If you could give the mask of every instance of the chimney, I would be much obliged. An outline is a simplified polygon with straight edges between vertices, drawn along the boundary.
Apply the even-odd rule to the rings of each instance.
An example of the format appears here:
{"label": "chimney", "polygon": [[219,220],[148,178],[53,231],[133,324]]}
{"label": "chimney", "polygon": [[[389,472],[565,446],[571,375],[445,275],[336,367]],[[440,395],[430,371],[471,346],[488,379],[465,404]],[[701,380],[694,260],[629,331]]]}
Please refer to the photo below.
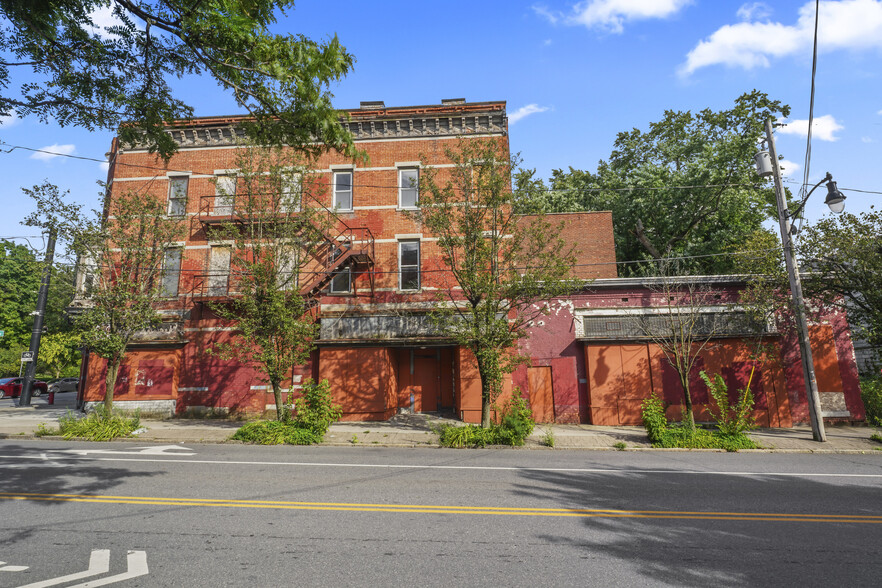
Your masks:
{"label": "chimney", "polygon": [[442,105],[459,105],[467,103],[465,98],[449,98],[447,99],[442,99],[441,102]]}
{"label": "chimney", "polygon": [[360,109],[365,110],[375,110],[384,109],[385,105],[384,101],[360,101]]}

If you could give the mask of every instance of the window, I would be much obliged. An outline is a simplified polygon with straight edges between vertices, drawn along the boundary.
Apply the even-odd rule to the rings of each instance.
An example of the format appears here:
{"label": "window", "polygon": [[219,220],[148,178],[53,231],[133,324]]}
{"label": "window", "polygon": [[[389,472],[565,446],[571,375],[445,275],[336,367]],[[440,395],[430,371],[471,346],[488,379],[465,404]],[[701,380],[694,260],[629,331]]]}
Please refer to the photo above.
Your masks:
{"label": "window", "polygon": [[279,204],[279,211],[283,213],[295,212],[299,212],[301,207],[302,189],[302,174],[290,172],[282,175],[281,179],[282,183],[281,190],[281,200]]}
{"label": "window", "polygon": [[399,208],[413,208],[417,207],[418,201],[418,187],[419,169],[401,169],[399,172]]}
{"label": "window", "polygon": [[212,246],[210,253],[208,283],[208,294],[211,296],[223,296],[227,294],[229,289],[229,276],[230,270],[231,248],[227,246]]}
{"label": "window", "polygon": [[216,187],[214,209],[213,214],[219,216],[231,216],[233,213],[236,191],[236,175],[218,175],[216,178]]}
{"label": "window", "polygon": [[161,275],[161,295],[165,297],[176,297],[178,293],[182,254],[182,249],[178,248],[165,249]]}
{"label": "window", "polygon": [[336,270],[330,284],[330,293],[334,294],[341,293],[347,293],[351,292],[351,267],[347,267]]}
{"label": "window", "polygon": [[333,176],[334,185],[333,194],[333,207],[342,210],[353,210],[352,172],[348,171],[346,172],[335,172]]}
{"label": "window", "polygon": [[169,178],[169,193],[168,216],[183,216],[186,212],[188,185],[188,176],[174,176]]}
{"label": "window", "polygon": [[401,241],[399,244],[399,290],[420,290],[420,241]]}

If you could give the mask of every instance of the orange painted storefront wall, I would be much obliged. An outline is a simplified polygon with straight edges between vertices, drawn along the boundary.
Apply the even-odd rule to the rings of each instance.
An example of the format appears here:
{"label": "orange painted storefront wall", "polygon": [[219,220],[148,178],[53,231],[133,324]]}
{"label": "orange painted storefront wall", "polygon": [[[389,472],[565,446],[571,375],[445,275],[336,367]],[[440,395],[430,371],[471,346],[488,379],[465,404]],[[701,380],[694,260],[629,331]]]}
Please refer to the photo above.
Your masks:
{"label": "orange painted storefront wall", "polygon": [[342,420],[354,421],[387,420],[397,412],[397,384],[394,352],[388,348],[366,347],[364,348],[324,348],[320,349],[319,370],[319,380],[327,379],[330,383],[334,401],[342,407],[343,413]]}
{"label": "orange painted storefront wall", "polygon": [[[181,349],[160,349],[158,350],[134,350],[127,353],[121,365],[114,391],[114,401],[164,400],[177,399],[178,395],[177,386],[181,364]],[[88,363],[86,382],[87,386],[84,395],[85,402],[99,402],[104,400],[106,382],[107,362],[98,356],[92,355]]]}
{"label": "orange painted storefront wall", "polygon": [[[654,392],[668,402],[668,419],[679,420],[682,414],[682,387],[676,374],[662,352],[656,345],[644,343],[629,344],[585,345],[585,355],[588,377],[589,407],[590,423],[598,425],[641,425],[641,402]],[[700,421],[712,420],[706,406],[712,401],[697,373],[702,370],[710,374],[721,373],[729,386],[730,398],[734,398],[739,387],[744,385],[754,364],[750,358],[753,347],[739,339],[717,341],[702,352],[690,378],[694,417]],[[758,365],[751,381],[751,388],[757,399],[754,414],[759,426],[792,427],[789,398],[786,392],[784,374],[777,359],[770,358]]]}

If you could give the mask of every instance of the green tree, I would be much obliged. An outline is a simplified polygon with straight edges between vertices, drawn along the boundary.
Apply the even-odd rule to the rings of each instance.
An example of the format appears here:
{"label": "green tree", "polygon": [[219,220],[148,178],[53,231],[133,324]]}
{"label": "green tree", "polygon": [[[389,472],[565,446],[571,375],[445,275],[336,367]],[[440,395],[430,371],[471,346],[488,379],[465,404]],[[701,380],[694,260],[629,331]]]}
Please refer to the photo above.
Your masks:
{"label": "green tree", "polygon": [[96,355],[108,361],[104,407],[112,412],[114,388],[120,366],[132,341],[138,332],[156,327],[162,321],[154,306],[162,296],[161,279],[165,250],[184,236],[185,220],[166,216],[166,204],[152,196],[131,192],[107,194],[101,213],[91,216],[84,214],[79,205],[67,203],[57,187],[48,183],[22,190],[35,201],[37,209],[25,222],[30,225],[44,227],[51,225],[57,228],[60,240],[66,241],[91,277],[92,287],[87,307],[74,321],[81,343]]}
{"label": "green tree", "polygon": [[27,246],[0,239],[0,314],[0,329],[4,330],[4,335],[0,340],[0,348],[15,349],[17,353],[27,348],[30,338],[32,321],[31,314],[35,308],[40,282],[40,264],[33,253]]}
{"label": "green tree", "polygon": [[869,211],[856,214],[844,214],[825,218],[810,226],[800,234],[797,244],[802,270],[806,275],[804,279],[804,289],[807,297],[847,311],[851,323],[859,334],[876,346],[882,346],[882,214],[872,206]]}
{"label": "green tree", "polygon": [[[90,129],[117,129],[124,146],[143,141],[167,160],[177,147],[163,129],[166,121],[192,117],[193,108],[171,89],[170,79],[206,73],[253,117],[245,130],[261,141],[315,148],[318,143],[353,152],[352,138],[338,123],[338,114],[332,107],[329,86],[347,74],[355,61],[335,37],[318,43],[302,35],[280,35],[269,32],[278,15],[294,8],[293,0],[0,0],[0,16],[4,25],[0,33],[0,111]],[[97,27],[99,11],[110,9],[117,22],[111,26]],[[25,80],[16,91],[12,81]]]}
{"label": "green tree", "polygon": [[[316,268],[317,259],[332,246],[327,237],[327,221],[314,206],[313,183],[306,175],[306,167],[299,164],[291,151],[274,148],[253,147],[240,151],[236,161],[237,171],[235,195],[230,194],[235,220],[212,230],[212,238],[232,243],[229,276],[230,298],[209,305],[215,314],[235,326],[231,341],[216,343],[211,350],[223,358],[257,365],[272,388],[278,420],[286,420],[290,415],[285,409],[282,382],[291,377],[292,367],[307,362],[318,333],[318,325],[312,312],[316,300],[301,294],[308,268]],[[209,288],[213,280],[226,281],[226,275],[209,276]],[[223,185],[217,186],[223,194]]]}
{"label": "green tree", "polygon": [[[501,391],[504,374],[510,373],[521,361],[515,348],[518,340],[524,337],[529,323],[548,310],[544,301],[571,293],[576,286],[572,271],[576,258],[573,247],[559,238],[559,227],[553,226],[542,215],[523,217],[516,212],[519,202],[530,199],[534,187],[528,174],[516,173],[517,158],[509,159],[504,146],[494,140],[462,141],[457,148],[447,148],[445,154],[453,164],[452,168],[423,168],[419,182],[419,210],[412,214],[437,240],[448,277],[439,292],[439,304],[431,315],[441,331],[472,352],[476,360],[482,387],[482,427],[490,427],[490,406]],[[512,191],[513,173],[516,185]]]}
{"label": "green tree", "polygon": [[79,339],[75,332],[62,332],[44,335],[41,339],[39,358],[39,371],[57,379],[68,373],[77,363],[79,359],[79,354],[77,350]]}
{"label": "green tree", "polygon": [[[647,132],[636,128],[618,134],[610,158],[599,162],[596,173],[571,169],[567,172],[555,169],[550,182],[552,190],[545,196],[545,210],[550,213],[589,210],[612,210],[617,258],[623,261],[718,254],[743,241],[746,236],[761,228],[763,221],[775,217],[774,189],[756,175],[753,160],[766,117],[788,116],[790,108],[760,92],[752,91],[737,98],[732,109],[716,111],[707,108],[697,113],[668,110],[661,121],[650,123]],[[731,273],[732,265],[729,256],[715,256],[692,260],[682,270],[694,274]],[[642,273],[645,268],[629,265],[621,270],[633,274]]]}

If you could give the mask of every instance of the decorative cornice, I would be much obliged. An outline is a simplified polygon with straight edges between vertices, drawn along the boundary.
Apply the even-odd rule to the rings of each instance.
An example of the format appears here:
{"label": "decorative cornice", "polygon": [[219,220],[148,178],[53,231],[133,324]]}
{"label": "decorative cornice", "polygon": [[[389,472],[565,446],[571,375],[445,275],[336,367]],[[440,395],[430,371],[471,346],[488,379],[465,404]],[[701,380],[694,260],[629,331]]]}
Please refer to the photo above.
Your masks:
{"label": "decorative cornice", "polygon": [[[364,108],[345,111],[348,116],[341,119],[340,124],[350,132],[356,141],[384,139],[407,139],[449,137],[478,134],[483,135],[506,135],[508,122],[504,102],[471,103],[385,108]],[[180,121],[165,130],[181,148],[238,146],[245,143],[245,131],[238,123],[248,118],[244,116],[217,116]],[[147,144],[137,144],[129,149],[147,149]]]}

